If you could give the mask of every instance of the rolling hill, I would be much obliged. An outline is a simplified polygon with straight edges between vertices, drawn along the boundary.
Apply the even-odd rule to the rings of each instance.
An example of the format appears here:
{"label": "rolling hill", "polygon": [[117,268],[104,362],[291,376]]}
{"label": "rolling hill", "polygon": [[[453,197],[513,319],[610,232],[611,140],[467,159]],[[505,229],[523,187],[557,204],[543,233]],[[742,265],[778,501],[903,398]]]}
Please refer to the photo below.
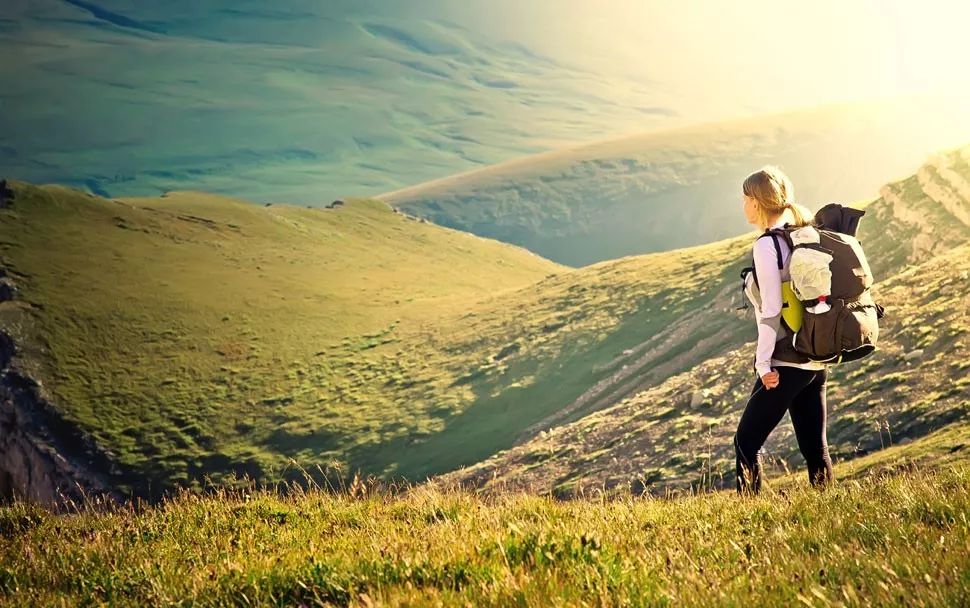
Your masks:
{"label": "rolling hill", "polygon": [[[596,263],[580,269],[565,268],[522,249],[422,222],[376,201],[353,199],[331,210],[278,205],[260,207],[199,193],[180,193],[157,199],[108,200],[58,187],[14,183],[14,198],[0,213],[0,240],[8,301],[0,303],[9,369],[3,384],[27,399],[17,411],[45,402],[47,419],[21,419],[22,437],[46,447],[70,444],[108,485],[140,495],[155,495],[177,486],[232,483],[238,473],[266,481],[301,478],[305,470],[350,475],[353,471],[414,479],[486,462],[468,470],[510,471],[507,448],[527,452],[545,440],[544,431],[565,432],[588,425],[610,407],[640,411],[656,425],[685,436],[674,460],[663,444],[654,446],[664,459],[639,461],[638,469],[656,468],[673,483],[699,476],[696,424],[723,420],[746,384],[737,352],[752,335],[750,321],[736,314],[738,271],[747,262],[751,233],[706,245]],[[890,312],[912,298],[901,274],[968,242],[967,225],[960,223],[968,148],[939,154],[915,176],[888,185],[862,223],[861,238],[886,289],[900,281]],[[685,379],[695,369],[712,370],[709,390],[724,397],[711,412],[681,417],[680,400],[701,387]],[[913,316],[934,329],[924,347],[929,361],[964,329],[950,314],[918,311]],[[885,354],[862,363],[902,372],[891,355],[913,341],[889,335]],[[920,401],[927,431],[960,408],[929,406]],[[562,466],[571,473],[556,476],[569,489],[580,460],[564,456],[536,466]],[[838,437],[871,437],[861,416]],[[619,414],[597,432],[613,433],[629,415]],[[960,405],[966,400],[959,384],[946,403]],[[14,469],[7,447],[3,470]],[[885,400],[889,385],[872,394]],[[629,404],[657,401],[644,409]]]}
{"label": "rolling hill", "polygon": [[[279,478],[293,458],[300,466],[329,465],[413,478],[481,460],[545,419],[576,416],[633,387],[612,387],[619,351],[632,347],[642,351],[639,367],[647,371],[657,360],[671,359],[637,380],[642,383],[691,366],[678,337],[691,329],[673,321],[698,300],[708,301],[725,287],[704,277],[733,274],[724,260],[682,251],[586,269],[583,276],[515,247],[420,222],[375,201],[353,201],[332,210],[253,206],[207,195],[184,193],[157,199],[111,201],[61,188],[15,184],[14,201],[2,212],[3,267],[15,284],[16,298],[3,304],[4,326],[17,344],[14,367],[43,382],[40,390],[70,422],[84,430],[118,468],[116,483],[142,493],[244,473],[263,479]],[[700,330],[714,347],[727,338],[722,326],[739,320],[725,317]],[[717,254],[737,257],[741,243],[736,239]]]}
{"label": "rolling hill", "polygon": [[381,200],[436,223],[517,244],[563,264],[579,266],[607,259],[711,242],[747,230],[740,208],[740,184],[747,175],[766,163],[779,164],[794,181],[796,199],[814,209],[831,200],[847,202],[869,197],[888,180],[911,174],[931,151],[959,145],[970,139],[970,125],[962,101],[915,97],[882,102],[845,103],[730,121],[715,122],[616,138],[526,157],[378,195]]}
{"label": "rolling hill", "polygon": [[[33,0],[0,3],[0,51],[5,77],[0,93],[0,174],[36,183],[59,183],[105,196],[157,196],[167,191],[202,190],[258,202],[287,202],[320,206],[338,197],[374,195],[518,157],[608,137],[792,108],[903,92],[891,52],[896,36],[879,7],[777,7],[768,3],[759,10],[766,21],[799,20],[806,28],[768,31],[733,4],[711,8],[702,15],[690,6],[619,0],[608,7],[573,1],[565,11],[558,3],[498,1],[393,3],[370,0],[293,0],[270,7],[220,0],[149,3],[126,0]],[[965,80],[938,55],[962,56],[959,14],[900,9],[907,26],[934,36],[947,46],[908,50],[908,66],[920,65],[921,84],[959,90]],[[956,136],[961,112],[949,123],[926,120],[918,129]],[[914,166],[924,151],[952,145],[937,139],[910,159]],[[750,65],[777,66],[759,69],[758,86],[751,86]],[[826,45],[817,45],[818,30],[830,32]],[[914,126],[911,119],[892,126],[894,132]],[[773,40],[770,57],[760,46]]]}
{"label": "rolling hill", "polygon": [[[347,427],[361,441],[382,424],[394,429],[410,419],[407,409],[444,407],[415,399],[394,414],[385,401],[372,399],[397,382],[407,387],[423,380],[406,351],[391,359],[386,352],[404,326],[411,337],[447,310],[463,311],[484,295],[526,285],[564,269],[523,249],[435,226],[394,213],[381,202],[350,200],[332,209],[307,209],[290,206],[257,206],[199,193],[178,193],[159,199],[106,200],[63,188],[14,184],[14,200],[0,211],[4,275],[16,297],[0,304],[5,329],[16,343],[15,359],[26,375],[43,380],[43,387],[67,418],[90,431],[118,462],[151,477],[185,481],[197,471],[237,467],[258,475],[261,444],[269,442],[296,456],[305,445],[325,447]],[[379,384],[371,378],[376,365],[382,369]]]}
{"label": "rolling hill", "polygon": [[[0,173],[39,183],[59,183],[107,196],[156,196],[171,190],[199,189],[256,201],[321,205],[335,198],[373,193],[616,132],[677,123],[703,112],[703,100],[690,101],[630,74],[608,58],[593,60],[573,44],[560,53],[546,52],[539,39],[550,32],[525,32],[511,40],[505,35],[509,19],[494,21],[491,3],[457,4],[438,0],[408,6],[378,2],[296,0],[269,8],[221,0],[153,5],[122,0],[39,0],[0,4],[0,50],[7,79],[0,93],[0,130],[6,135],[0,149]],[[562,13],[551,7],[534,9],[561,28],[570,28]],[[531,10],[508,2],[502,13],[523,16]],[[742,112],[744,101],[717,104],[732,112]]]}
{"label": "rolling hill", "polygon": [[[911,440],[970,416],[970,393],[967,312],[970,308],[970,292],[966,288],[970,265],[970,146],[932,155],[914,176],[883,186],[881,198],[856,206],[867,210],[858,233],[877,281],[873,294],[888,309],[881,325],[879,350],[867,359],[829,369],[829,444],[834,460],[848,460],[897,442]],[[752,386],[750,359],[755,344],[751,342],[713,357],[696,359],[696,367],[570,424],[544,429],[535,437],[480,464],[441,477],[441,482],[469,484],[486,490],[518,488],[567,495],[593,487],[659,491],[691,485],[721,485],[734,479],[731,441],[739,410]],[[790,426],[784,425],[773,434],[765,448],[784,469],[801,467]]]}

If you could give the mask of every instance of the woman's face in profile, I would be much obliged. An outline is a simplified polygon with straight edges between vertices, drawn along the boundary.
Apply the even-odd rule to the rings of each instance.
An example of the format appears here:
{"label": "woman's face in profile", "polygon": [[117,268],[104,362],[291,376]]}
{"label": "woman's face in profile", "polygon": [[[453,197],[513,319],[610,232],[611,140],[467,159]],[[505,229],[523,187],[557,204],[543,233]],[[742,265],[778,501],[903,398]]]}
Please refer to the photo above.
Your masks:
{"label": "woman's face in profile", "polygon": [[756,200],[752,197],[742,194],[744,212],[747,222],[758,227],[757,208]]}

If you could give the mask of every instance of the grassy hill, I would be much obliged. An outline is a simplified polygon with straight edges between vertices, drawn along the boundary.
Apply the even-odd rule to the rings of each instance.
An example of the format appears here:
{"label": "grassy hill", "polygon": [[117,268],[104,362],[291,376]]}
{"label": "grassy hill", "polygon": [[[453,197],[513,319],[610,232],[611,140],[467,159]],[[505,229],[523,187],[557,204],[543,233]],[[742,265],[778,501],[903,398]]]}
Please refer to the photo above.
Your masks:
{"label": "grassy hill", "polygon": [[[970,385],[967,376],[970,295],[965,286],[970,267],[970,146],[936,154],[913,176],[884,186],[881,198],[856,205],[866,210],[858,236],[864,246],[877,281],[873,294],[888,310],[881,324],[879,350],[867,359],[831,368],[828,393],[831,418],[828,434],[831,454],[836,461],[851,459],[899,441],[907,441],[970,415]],[[693,360],[697,365],[571,424],[545,429],[537,436],[472,467],[442,477],[442,481],[471,484],[488,490],[511,487],[570,495],[588,486],[638,492],[694,484],[721,485],[734,479],[731,441],[738,415],[753,381],[749,362],[755,343],[748,343]],[[784,425],[774,432],[765,449],[782,469],[802,467],[790,426]],[[752,339],[751,331],[736,335]]]}
{"label": "grassy hill", "polygon": [[[325,453],[343,442],[369,442],[392,429],[429,424],[427,412],[446,405],[415,398],[421,389],[406,393],[407,388],[428,380],[415,353],[399,345],[419,343],[438,315],[467,309],[484,296],[528,284],[565,269],[520,248],[427,224],[395,213],[380,201],[352,200],[334,210],[254,205],[198,193],[178,193],[159,199],[106,200],[62,188],[16,184],[14,204],[0,211],[3,266],[20,291],[14,300],[0,304],[4,324],[20,347],[18,364],[40,380],[58,405],[126,465],[157,479],[183,483],[202,472],[240,468],[255,474],[283,455],[304,456],[306,448]],[[393,407],[382,396],[398,384],[408,396]]]}
{"label": "grassy hill", "polygon": [[521,158],[378,195],[380,199],[439,224],[521,245],[558,262],[575,266],[618,257],[706,243],[743,232],[748,228],[740,211],[740,184],[746,176],[766,162],[780,165],[794,181],[797,199],[814,209],[832,200],[845,203],[872,196],[886,181],[911,174],[931,151],[963,144],[970,136],[963,104],[931,98],[912,98],[884,102],[846,103],[730,121],[715,122],[616,138]]}
{"label": "grassy hill", "polygon": [[37,183],[61,183],[107,196],[155,196],[170,190],[198,189],[261,202],[283,201],[317,205],[339,197],[371,194],[607,134],[682,122],[711,111],[752,112],[778,101],[751,94],[750,105],[736,98],[709,104],[699,96],[669,91],[631,76],[614,58],[595,57],[571,44],[558,53],[546,53],[541,44],[550,29],[522,32],[509,41],[506,22],[568,24],[557,7],[504,6],[503,15],[519,15],[493,22],[489,8],[438,1],[411,6],[375,2],[295,3],[266,10],[223,0],[164,7],[132,2],[36,0],[0,5],[0,54],[9,57],[6,85],[0,90],[1,173]]}
{"label": "grassy hill", "polygon": [[[44,383],[42,390],[70,422],[87,431],[120,469],[120,486],[142,492],[200,483],[205,476],[220,484],[243,472],[263,480],[298,477],[316,466],[415,479],[477,463],[501,450],[650,390],[672,390],[671,379],[742,346],[751,336],[751,321],[736,314],[738,270],[747,262],[751,234],[702,246],[602,262],[579,269],[567,269],[518,248],[414,220],[376,201],[352,200],[335,209],[307,209],[282,205],[259,207],[194,192],[155,199],[107,200],[60,188],[16,184],[13,204],[0,211],[3,266],[17,285],[17,297],[0,305],[0,318],[18,346],[13,365]],[[897,252],[879,273],[893,273],[933,256],[933,250],[912,245],[931,236],[940,250],[967,242],[958,224],[909,225],[905,210],[950,210],[919,189],[902,190],[899,200],[876,200],[860,234],[869,251]],[[953,159],[946,183],[958,189],[962,166]],[[675,476],[694,474],[689,462],[663,468]],[[879,211],[892,204],[902,218]],[[882,239],[897,230],[907,238]]]}
{"label": "grassy hill", "polygon": [[[602,488],[621,493],[657,492],[694,485],[720,487],[734,484],[734,455],[731,439],[754,378],[750,363],[753,341],[727,353],[701,361],[689,370],[572,423],[547,430],[532,439],[476,465],[441,477],[442,482],[456,482],[495,491],[514,489],[570,496],[589,488]],[[864,360],[830,368],[828,387],[828,440],[837,478],[841,472],[841,463],[900,442],[906,442],[970,417],[970,324],[966,318],[970,297],[964,283],[970,271],[970,245],[965,244],[881,282],[875,296],[888,311],[881,323],[879,350]],[[770,436],[765,449],[778,470],[801,470],[803,466],[790,424],[784,423]],[[970,440],[966,425],[960,437]]]}
{"label": "grassy hill", "polygon": [[493,499],[421,486],[394,494],[362,484],[336,493],[317,491],[280,496],[258,491],[222,492],[214,496],[183,495],[154,508],[99,511],[93,508],[61,517],[23,503],[0,508],[0,601],[15,605],[154,605],[184,603],[200,606],[252,605],[389,606],[440,605],[658,605],[955,606],[970,603],[967,553],[970,548],[970,467],[964,425],[959,442],[941,432],[867,457],[854,480],[844,480],[824,494],[812,491],[802,476],[785,478],[785,488],[742,501],[730,493],[608,499],[596,492],[572,502],[516,493]]}
{"label": "grassy hill", "polygon": [[[682,251],[590,267],[579,274],[514,247],[408,219],[378,202],[353,201],[335,210],[251,206],[216,197],[185,193],[158,199],[110,201],[60,188],[19,185],[13,205],[3,211],[3,264],[18,284],[18,298],[1,306],[20,349],[17,360],[71,420],[89,431],[123,468],[158,488],[197,482],[207,473],[217,481],[234,472],[275,479],[293,458],[306,468],[338,460],[348,469],[415,477],[479,461],[551,416],[578,415],[601,406],[611,393],[635,388],[612,386],[621,350],[638,349],[643,383],[692,366],[679,339],[695,325],[674,322],[690,307],[714,299],[726,286],[710,276],[728,277],[743,245],[739,238],[721,245],[715,251]],[[699,330],[711,341],[725,341],[724,327],[740,321],[729,316]]]}

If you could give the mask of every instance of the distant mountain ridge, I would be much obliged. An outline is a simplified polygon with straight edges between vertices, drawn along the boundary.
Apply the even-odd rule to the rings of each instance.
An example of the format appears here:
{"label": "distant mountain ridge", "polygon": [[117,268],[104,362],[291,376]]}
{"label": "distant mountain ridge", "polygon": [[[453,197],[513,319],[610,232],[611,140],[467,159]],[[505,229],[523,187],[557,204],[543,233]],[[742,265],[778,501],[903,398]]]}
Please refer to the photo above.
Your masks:
{"label": "distant mountain ridge", "polygon": [[970,125],[962,103],[914,98],[891,101],[843,104],[684,127],[607,140],[518,159],[379,195],[379,199],[440,224],[517,244],[564,264],[578,266],[607,259],[711,242],[747,230],[740,208],[740,182],[763,164],[779,164],[794,181],[796,200],[814,208],[833,200],[846,203],[868,197],[888,180],[914,171],[930,151],[964,143],[970,136]]}

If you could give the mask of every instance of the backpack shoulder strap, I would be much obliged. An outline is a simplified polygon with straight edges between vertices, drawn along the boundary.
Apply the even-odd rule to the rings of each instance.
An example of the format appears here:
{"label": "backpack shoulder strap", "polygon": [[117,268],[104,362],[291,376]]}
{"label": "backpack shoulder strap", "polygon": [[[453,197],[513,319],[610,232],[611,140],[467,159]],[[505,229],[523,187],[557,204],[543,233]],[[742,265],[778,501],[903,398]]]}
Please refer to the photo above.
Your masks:
{"label": "backpack shoulder strap", "polygon": [[793,250],[790,236],[788,230],[788,226],[786,223],[785,228],[767,229],[765,231],[762,235],[758,237],[759,239],[765,236],[771,236],[775,248],[776,254],[777,266],[780,271],[784,268],[784,263],[780,246],[778,240],[779,237],[784,238],[789,246],[789,250]]}

